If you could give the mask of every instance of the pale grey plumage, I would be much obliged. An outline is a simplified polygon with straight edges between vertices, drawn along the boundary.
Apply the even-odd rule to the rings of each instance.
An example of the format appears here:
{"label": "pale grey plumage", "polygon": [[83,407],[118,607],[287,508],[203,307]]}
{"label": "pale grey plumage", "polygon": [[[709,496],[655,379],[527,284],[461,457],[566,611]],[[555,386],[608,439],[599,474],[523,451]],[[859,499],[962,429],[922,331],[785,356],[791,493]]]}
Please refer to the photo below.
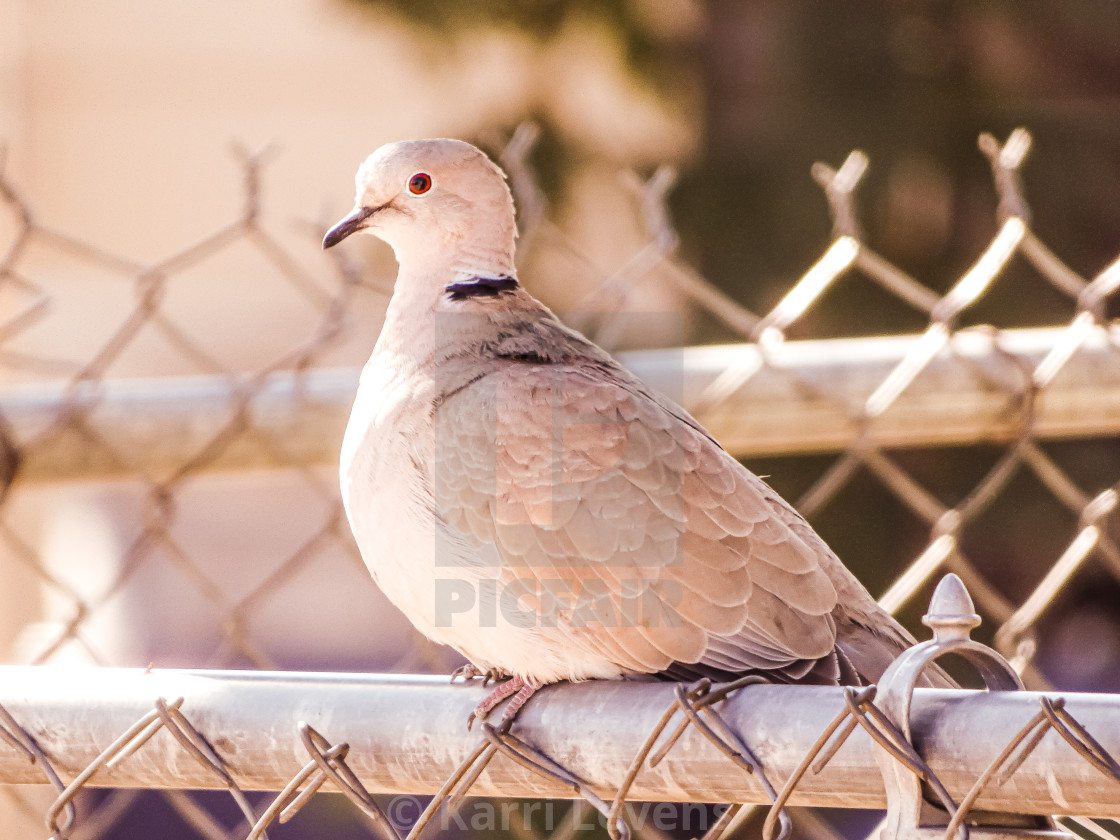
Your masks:
{"label": "pale grey plumage", "polygon": [[[384,328],[366,368],[342,451],[342,487],[348,515],[366,564],[387,595],[427,636],[455,647],[482,669],[495,668],[536,685],[562,680],[658,673],[679,677],[764,672],[781,681],[870,682],[913,640],[869,595],[798,513],[723,450],[685,410],[651,391],[599,348],[562,324],[515,282],[513,206],[502,173],[483,154],[458,140],[396,143],[378,150],[359,170],[357,207],[324,240],[328,247],[356,230],[368,230],[392,244],[401,266]],[[473,612],[447,595],[472,596]]]}

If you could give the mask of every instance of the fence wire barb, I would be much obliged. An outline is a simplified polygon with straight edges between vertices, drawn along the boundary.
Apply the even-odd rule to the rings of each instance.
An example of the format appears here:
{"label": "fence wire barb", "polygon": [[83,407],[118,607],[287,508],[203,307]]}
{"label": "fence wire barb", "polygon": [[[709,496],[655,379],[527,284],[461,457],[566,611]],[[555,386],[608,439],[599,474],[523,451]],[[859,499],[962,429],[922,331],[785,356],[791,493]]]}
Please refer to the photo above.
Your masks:
{"label": "fence wire barb", "polygon": [[[65,792],[66,786],[61,780],[56,770],[30,734],[19,725],[4,707],[0,704],[0,737],[13,747],[24,753],[31,762],[39,765],[51,786],[61,793]],[[67,832],[73,826],[76,816],[76,811],[71,801],[67,800],[59,810],[63,815],[62,823],[58,826],[57,833]]]}

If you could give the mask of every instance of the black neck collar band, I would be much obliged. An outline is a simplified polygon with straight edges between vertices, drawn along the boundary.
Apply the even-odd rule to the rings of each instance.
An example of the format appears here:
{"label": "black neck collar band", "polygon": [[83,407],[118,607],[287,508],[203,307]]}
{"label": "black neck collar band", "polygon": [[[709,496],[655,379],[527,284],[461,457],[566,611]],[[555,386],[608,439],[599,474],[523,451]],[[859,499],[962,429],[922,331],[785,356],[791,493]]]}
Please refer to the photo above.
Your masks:
{"label": "black neck collar band", "polygon": [[507,276],[502,276],[497,278],[473,277],[466,280],[446,285],[445,290],[452,300],[463,300],[476,297],[495,297],[504,292],[515,290],[519,285],[517,279]]}

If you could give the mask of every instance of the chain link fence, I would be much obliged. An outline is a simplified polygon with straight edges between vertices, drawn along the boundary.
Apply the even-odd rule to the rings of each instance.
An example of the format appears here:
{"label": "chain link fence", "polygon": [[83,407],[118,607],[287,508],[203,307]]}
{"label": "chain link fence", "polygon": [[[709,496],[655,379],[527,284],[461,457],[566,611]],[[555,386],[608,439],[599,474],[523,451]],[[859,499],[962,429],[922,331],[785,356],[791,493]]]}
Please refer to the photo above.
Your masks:
{"label": "chain link fence", "polygon": [[[860,575],[894,579],[881,602],[914,625],[938,577],[954,572],[927,617],[936,639],[905,654],[876,690],[724,686],[578,686],[546,691],[511,731],[459,732],[476,692],[421,681],[162,672],[26,670],[15,666],[51,664],[448,673],[458,662],[413,634],[374,591],[350,538],[336,490],[335,460],[350,401],[388,286],[338,250],[317,254],[317,226],[280,238],[260,218],[261,155],[242,154],[245,202],[241,216],[183,251],[147,266],[46,227],[0,166],[0,198],[5,216],[0,288],[7,301],[0,324],[0,558],[6,582],[1,633],[13,651],[0,694],[0,778],[7,782],[0,812],[14,836],[39,836],[44,817],[55,837],[164,837],[367,836],[495,830],[511,837],[576,836],[592,828],[653,839],[753,829],[768,837],[864,837],[880,817],[784,806],[886,808],[892,837],[904,832],[930,800],[945,810],[937,832],[949,839],[988,812],[1120,817],[1119,707],[1105,692],[1120,690],[1120,561],[1115,514],[1120,478],[1120,329],[1108,318],[1120,287],[1120,260],[1087,279],[1065,265],[1032,228],[1019,177],[1030,135],[980,139],[997,184],[996,233],[974,264],[942,295],[872,250],[858,227],[854,192],[869,163],[856,151],[838,168],[814,167],[834,217],[833,241],[768,314],[751,313],[685,264],[666,208],[673,172],[627,181],[648,240],[620,269],[604,276],[553,220],[528,164],[536,129],[519,128],[500,156],[519,201],[522,261],[550,254],[582,269],[591,288],[571,321],[609,349],[634,325],[637,290],[649,282],[668,286],[743,340],[737,344],[619,354],[628,366],[679,399],[733,452],[773,481],[828,538],[830,516],[859,522],[860,531],[897,533],[889,557],[836,548]],[[855,282],[870,282],[929,319],[921,335],[884,337],[871,336],[787,341],[828,293]],[[1070,301],[1045,328],[965,327],[967,311],[997,287],[1013,259]],[[959,705],[911,691],[921,666],[948,651],[970,659],[994,694]],[[956,583],[966,584],[998,656],[969,638],[973,608]],[[1008,825],[1045,830],[1044,818],[1017,816]],[[804,477],[801,486],[782,486],[785,469]],[[465,795],[504,796],[463,805]]]}

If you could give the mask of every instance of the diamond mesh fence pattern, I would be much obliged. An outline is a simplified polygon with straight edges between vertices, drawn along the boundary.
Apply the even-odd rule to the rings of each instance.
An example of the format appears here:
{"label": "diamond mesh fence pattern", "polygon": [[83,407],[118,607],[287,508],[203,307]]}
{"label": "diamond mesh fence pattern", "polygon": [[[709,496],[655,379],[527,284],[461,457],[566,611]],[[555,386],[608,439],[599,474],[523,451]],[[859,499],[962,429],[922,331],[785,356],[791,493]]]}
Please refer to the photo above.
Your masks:
{"label": "diamond mesh fence pattern", "polygon": [[[512,837],[577,836],[592,829],[648,839],[761,829],[764,836],[863,837],[881,817],[796,809],[792,828],[785,804],[841,804],[800,794],[862,731],[915,804],[918,777],[949,815],[941,833],[950,838],[1011,777],[1027,780],[1042,744],[1065,744],[1085,772],[1120,788],[1120,770],[1101,734],[1095,715],[1055,691],[1120,691],[1120,560],[1116,508],[1120,477],[1120,327],[1108,319],[1120,286],[1120,259],[1087,279],[1065,265],[1032,228],[1019,176],[1031,137],[1019,129],[1004,143],[982,136],[998,192],[995,235],[946,293],[937,292],[872,250],[859,229],[854,194],[869,161],[856,151],[838,168],[814,167],[834,217],[833,241],[768,314],[753,314],[683,262],[665,203],[674,178],[669,168],[630,184],[648,241],[617,272],[600,273],[550,216],[527,161],[536,130],[519,128],[500,156],[519,202],[522,260],[550,253],[583,270],[594,287],[571,320],[609,350],[634,322],[635,290],[648,281],[666,284],[742,339],[738,344],[620,354],[633,370],[674,393],[733,452],[770,479],[826,535],[844,521],[838,552],[867,582],[893,580],[880,600],[914,629],[938,578],[951,571],[965,583],[999,659],[968,639],[973,606],[950,590],[927,616],[936,640],[909,653],[911,669],[948,650],[974,660],[988,687],[1039,691],[963,788],[945,783],[944,757],[915,749],[902,660],[895,686],[830,692],[826,718],[793,766],[779,773],[734,720],[733,700],[757,690],[746,686],[678,686],[647,736],[626,744],[629,770],[604,789],[518,733],[484,728],[457,757],[463,762],[434,798],[372,796],[359,778],[350,744],[330,742],[314,720],[298,726],[302,768],[271,785],[231,755],[228,738],[201,725],[188,700],[167,692],[104,743],[60,750],[55,737],[0,705],[0,746],[23,759],[42,786],[8,785],[0,802],[6,836],[39,836],[45,818],[56,837],[258,837],[268,829],[286,836],[379,837],[444,829],[457,834],[496,831]],[[30,202],[0,168],[0,205],[5,215],[0,263],[0,562],[6,582],[0,626],[13,665],[49,664],[449,673],[458,661],[415,635],[374,590],[351,540],[336,489],[335,462],[350,398],[388,287],[338,250],[319,255],[316,225],[280,238],[259,217],[263,156],[242,154],[245,202],[242,214],[179,253],[147,266],[41,225]],[[828,293],[868,282],[929,319],[920,335],[788,341]],[[731,773],[750,774],[764,808],[704,805],[721,786],[703,778],[654,819],[640,781],[685,737],[708,743]],[[1070,301],[1044,329],[965,326],[968,311],[1000,284],[1011,260]],[[579,797],[572,802],[485,799],[463,808],[467,792],[512,795],[483,771],[491,759],[512,762],[544,787],[522,786],[523,795]],[[158,749],[150,775],[174,750],[194,763],[181,784],[107,781],[108,776]],[[73,698],[100,702],[94,679],[70,670]]]}

